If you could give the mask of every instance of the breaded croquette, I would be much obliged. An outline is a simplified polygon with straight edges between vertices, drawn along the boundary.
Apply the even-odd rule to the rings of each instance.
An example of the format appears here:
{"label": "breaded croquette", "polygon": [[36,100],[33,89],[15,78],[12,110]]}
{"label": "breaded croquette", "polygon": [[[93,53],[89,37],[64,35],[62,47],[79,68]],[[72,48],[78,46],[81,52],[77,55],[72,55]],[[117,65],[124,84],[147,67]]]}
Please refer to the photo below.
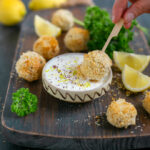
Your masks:
{"label": "breaded croquette", "polygon": [[[77,74],[82,74],[86,79],[99,81],[100,80],[109,72],[111,68],[112,62],[108,55],[105,53],[99,50],[94,50],[96,51],[89,52],[89,53],[84,55],[84,59],[82,64],[78,67],[78,71],[79,73]],[[80,70],[79,68],[80,66]]]}
{"label": "breaded croquette", "polygon": [[59,45],[57,39],[54,37],[47,36],[43,36],[41,37],[36,41],[35,42],[33,48],[33,50],[41,55],[47,60],[48,60],[54,57],[59,54],[60,48],[59,50]]}
{"label": "breaded croquette", "polygon": [[131,103],[125,101],[125,99],[119,99],[116,101],[112,101],[110,105],[108,106],[107,113],[106,112],[108,122],[112,125],[118,128],[123,128],[123,127],[127,128],[130,125],[135,125],[136,123],[137,110],[136,109]]}
{"label": "breaded croquette", "polygon": [[41,77],[42,70],[46,62],[44,58],[42,56],[35,52],[29,51],[27,52],[22,54],[16,64],[16,72],[17,72],[19,77],[24,79],[30,82],[32,82],[32,81],[40,79]]}
{"label": "breaded croquette", "polygon": [[143,101],[143,106],[146,111],[150,114],[150,91],[149,93],[147,90],[146,95]]}
{"label": "breaded croquette", "polygon": [[74,52],[78,52],[80,51],[87,50],[87,43],[89,39],[89,34],[88,30],[82,29],[83,28],[73,27],[75,28],[71,28],[66,35],[64,40],[66,47],[70,50]]}
{"label": "breaded croquette", "polygon": [[69,10],[65,9],[61,9],[57,11],[52,15],[52,23],[59,27],[64,31],[68,31],[74,24],[74,19],[72,14]]}

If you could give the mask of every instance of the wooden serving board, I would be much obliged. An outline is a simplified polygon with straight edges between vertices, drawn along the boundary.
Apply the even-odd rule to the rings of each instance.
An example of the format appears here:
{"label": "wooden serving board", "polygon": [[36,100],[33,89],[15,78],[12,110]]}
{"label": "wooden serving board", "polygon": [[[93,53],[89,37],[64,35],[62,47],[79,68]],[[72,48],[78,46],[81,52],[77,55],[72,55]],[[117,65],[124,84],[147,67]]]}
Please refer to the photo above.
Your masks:
{"label": "wooden serving board", "polygon": [[[128,148],[135,148],[150,147],[150,116],[146,113],[142,107],[141,102],[143,98],[143,93],[133,94],[126,96],[129,93],[123,89],[122,84],[120,78],[120,72],[113,68],[114,79],[111,88],[109,92],[102,97],[94,100],[95,101],[83,104],[74,104],[61,101],[49,95],[43,88],[41,80],[29,83],[18,77],[15,71],[15,66],[16,62],[19,58],[22,53],[32,49],[34,41],[38,38],[34,32],[33,21],[35,14],[39,15],[50,20],[52,14],[55,10],[49,10],[37,12],[32,12],[25,20],[23,24],[15,55],[11,73],[4,107],[2,115],[2,122],[3,132],[8,139],[13,143],[24,146],[31,147],[41,148],[62,149],[67,149],[71,150],[82,149],[82,150],[87,149],[93,150],[100,149],[110,149],[117,150]],[[126,129],[118,129],[112,126],[106,121],[105,114],[107,107],[114,98],[124,98],[128,101],[134,104],[138,111],[137,122],[137,126],[132,126]],[[21,118],[16,116],[15,114],[11,112],[10,108],[12,101],[12,93],[22,87],[29,88],[31,92],[37,95],[39,100],[39,104],[37,112]],[[138,53],[146,54],[150,54],[150,50],[148,46],[143,33],[135,29],[135,36],[134,40],[131,44],[131,47]],[[73,7],[69,8],[78,19],[83,19],[85,11],[85,7]],[[60,45],[61,53],[68,52],[65,47],[63,42],[65,33],[58,38]],[[94,117],[100,115],[99,125],[98,126]],[[145,72],[146,74],[150,75],[150,65]],[[120,84],[116,83],[117,80]]]}

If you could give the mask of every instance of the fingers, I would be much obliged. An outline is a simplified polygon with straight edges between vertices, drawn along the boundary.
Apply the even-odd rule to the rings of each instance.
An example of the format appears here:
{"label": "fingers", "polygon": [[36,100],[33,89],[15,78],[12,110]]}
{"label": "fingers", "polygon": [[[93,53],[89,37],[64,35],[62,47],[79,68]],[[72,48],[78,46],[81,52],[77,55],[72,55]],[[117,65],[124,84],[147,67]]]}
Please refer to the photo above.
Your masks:
{"label": "fingers", "polygon": [[128,0],[132,3],[134,3],[138,0]]}
{"label": "fingers", "polygon": [[128,29],[131,27],[131,21],[130,23],[124,24],[124,26],[127,30]]}
{"label": "fingers", "polygon": [[126,28],[129,28],[131,25],[132,20],[139,16],[140,15],[147,12],[150,12],[150,0],[135,0],[137,1],[133,3],[126,11],[123,17],[124,19],[124,23]]}
{"label": "fingers", "polygon": [[115,0],[115,2],[113,6],[112,15],[112,20],[115,24],[116,23],[120,20],[123,15],[123,14],[127,7],[128,0]]}

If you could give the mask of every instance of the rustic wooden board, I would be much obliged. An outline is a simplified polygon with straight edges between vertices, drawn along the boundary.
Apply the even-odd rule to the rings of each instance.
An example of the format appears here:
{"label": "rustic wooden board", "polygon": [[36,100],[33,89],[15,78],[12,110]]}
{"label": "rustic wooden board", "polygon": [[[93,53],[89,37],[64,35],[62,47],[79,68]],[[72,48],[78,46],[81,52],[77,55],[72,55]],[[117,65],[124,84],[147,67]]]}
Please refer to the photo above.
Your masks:
{"label": "rustic wooden board", "polygon": [[[41,80],[31,83],[29,83],[19,78],[18,77],[15,71],[15,64],[22,52],[32,49],[33,44],[37,37],[34,32],[33,23],[34,14],[38,14],[43,17],[49,19],[51,18],[51,14],[56,10],[49,10],[37,12],[32,12],[26,19],[23,24],[15,55],[11,73],[4,107],[2,115],[2,122],[3,132],[8,139],[13,143],[24,146],[31,147],[58,149],[64,149],[68,148],[70,150],[83,149],[87,149],[94,150],[103,148],[104,149],[113,149],[138,148],[146,147],[150,146],[150,118],[143,108],[142,109],[141,101],[143,97],[143,93],[135,94],[129,95],[131,96],[126,96],[127,90],[126,92],[116,86],[115,81],[119,79],[114,76],[113,83],[111,89],[107,94],[100,98],[88,103],[82,104],[73,104],[60,101],[49,95],[43,88]],[[124,98],[128,101],[134,104],[138,111],[137,124],[136,126],[132,126],[126,129],[118,129],[113,127],[106,121],[104,113],[106,112],[108,104],[110,104],[112,97],[119,98],[119,97]],[[22,87],[29,88],[31,92],[37,95],[39,100],[39,104],[38,111],[35,113],[27,116],[23,118],[18,117],[13,113],[11,113],[10,108],[12,101],[11,97],[13,92]],[[148,46],[143,33],[135,30],[135,38],[131,45],[135,50],[138,53],[150,54],[150,50]],[[77,18],[83,19],[85,7],[73,7],[69,8]],[[68,52],[64,46],[63,41],[65,33],[60,37],[58,39],[60,43],[61,53]],[[101,117],[100,126],[96,126],[94,117],[100,114]],[[120,77],[120,72],[114,70],[114,75]],[[150,75],[150,65],[145,72],[146,74]]]}

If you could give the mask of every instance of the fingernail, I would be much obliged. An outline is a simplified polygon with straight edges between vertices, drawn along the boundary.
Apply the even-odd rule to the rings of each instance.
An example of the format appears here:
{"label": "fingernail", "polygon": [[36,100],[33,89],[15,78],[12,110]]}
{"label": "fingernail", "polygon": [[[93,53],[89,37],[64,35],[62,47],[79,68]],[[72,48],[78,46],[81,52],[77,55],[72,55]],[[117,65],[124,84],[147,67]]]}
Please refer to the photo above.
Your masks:
{"label": "fingernail", "polygon": [[131,23],[127,23],[129,24],[124,24],[124,27],[127,29],[129,29],[131,25]]}
{"label": "fingernail", "polygon": [[132,13],[128,13],[125,19],[125,21],[126,23],[131,22],[134,18],[134,14]]}

